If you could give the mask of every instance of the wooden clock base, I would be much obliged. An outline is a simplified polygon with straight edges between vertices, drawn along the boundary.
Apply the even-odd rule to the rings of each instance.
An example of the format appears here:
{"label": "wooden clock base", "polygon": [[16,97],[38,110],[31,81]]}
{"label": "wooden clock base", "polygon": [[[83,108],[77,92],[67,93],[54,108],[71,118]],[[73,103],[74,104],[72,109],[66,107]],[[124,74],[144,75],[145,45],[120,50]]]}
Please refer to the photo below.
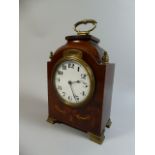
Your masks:
{"label": "wooden clock base", "polygon": [[[100,136],[93,134],[95,133],[87,132],[89,139],[99,144],[102,144],[105,138],[104,134],[104,130],[101,135],[102,136]],[[47,123],[48,122],[52,124],[59,123],[57,122],[61,123],[55,119],[51,117],[48,117],[47,119]],[[110,128],[112,124],[112,123],[111,119],[109,119],[106,125],[107,128]]]}

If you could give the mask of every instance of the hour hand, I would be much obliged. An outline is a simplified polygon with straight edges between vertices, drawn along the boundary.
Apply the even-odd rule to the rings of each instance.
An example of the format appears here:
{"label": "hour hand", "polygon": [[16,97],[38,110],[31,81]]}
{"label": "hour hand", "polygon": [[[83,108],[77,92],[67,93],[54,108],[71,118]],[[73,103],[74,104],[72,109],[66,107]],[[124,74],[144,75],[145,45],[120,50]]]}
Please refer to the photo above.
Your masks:
{"label": "hour hand", "polygon": [[87,83],[81,80],[77,80],[76,83],[82,83],[86,85],[87,85]]}
{"label": "hour hand", "polygon": [[78,81],[70,81],[71,84],[77,83],[81,83],[85,85],[85,87],[88,87],[88,84],[85,82],[81,80],[76,80]]}
{"label": "hour hand", "polygon": [[77,83],[85,83],[83,81],[79,80],[75,81],[72,81],[72,84]]}

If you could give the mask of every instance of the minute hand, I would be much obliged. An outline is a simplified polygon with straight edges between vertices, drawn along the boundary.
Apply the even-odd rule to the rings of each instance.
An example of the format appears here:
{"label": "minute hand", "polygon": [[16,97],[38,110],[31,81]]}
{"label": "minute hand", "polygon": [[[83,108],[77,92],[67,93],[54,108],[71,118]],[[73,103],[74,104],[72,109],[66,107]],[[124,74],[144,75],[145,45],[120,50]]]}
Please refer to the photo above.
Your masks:
{"label": "minute hand", "polygon": [[75,92],[74,94],[73,88],[71,83],[70,86],[70,87],[74,98],[77,103]]}

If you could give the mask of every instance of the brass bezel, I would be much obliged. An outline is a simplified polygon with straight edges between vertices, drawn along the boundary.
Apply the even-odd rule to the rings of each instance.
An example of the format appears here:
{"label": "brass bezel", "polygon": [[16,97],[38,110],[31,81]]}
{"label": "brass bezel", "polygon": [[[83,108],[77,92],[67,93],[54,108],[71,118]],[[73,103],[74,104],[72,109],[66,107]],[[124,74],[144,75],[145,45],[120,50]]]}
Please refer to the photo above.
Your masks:
{"label": "brass bezel", "polygon": [[[56,91],[58,97],[60,101],[61,101],[65,104],[72,107],[80,107],[86,104],[90,100],[93,95],[95,87],[95,80],[93,72],[90,67],[82,58],[75,54],[71,55],[64,55],[64,57],[59,60],[56,64],[54,68],[53,77],[54,77],[52,82]],[[79,104],[74,104],[65,100],[61,97],[57,91],[55,84],[55,73],[57,69],[57,67],[62,63],[66,61],[75,61],[81,64],[86,70],[90,79],[90,91],[88,95],[85,100],[82,100],[84,101],[77,103]]]}

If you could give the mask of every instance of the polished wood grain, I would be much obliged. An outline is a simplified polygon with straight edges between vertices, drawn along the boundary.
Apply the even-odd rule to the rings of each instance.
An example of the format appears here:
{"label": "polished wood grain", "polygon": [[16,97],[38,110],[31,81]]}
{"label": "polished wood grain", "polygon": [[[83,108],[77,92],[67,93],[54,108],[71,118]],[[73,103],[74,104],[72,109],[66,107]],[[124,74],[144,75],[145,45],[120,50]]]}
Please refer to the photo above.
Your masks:
{"label": "polished wood grain", "polygon": [[[89,35],[84,36],[70,36],[66,37],[67,43],[58,49],[54,54],[51,60],[47,63],[48,91],[48,109],[49,117],[56,122],[61,122],[83,131],[91,133],[97,136],[101,137],[104,132],[107,123],[110,118],[111,106],[112,95],[112,91],[114,72],[114,64],[109,63],[103,64],[102,59],[104,50],[98,45],[99,39]],[[54,68],[57,61],[63,57],[63,52],[69,49],[76,49],[81,50],[83,55],[82,59],[90,66],[94,74],[95,78],[95,91],[92,98],[88,103],[82,106],[77,108],[68,106],[60,101],[58,97],[54,87],[52,83],[54,74]]]}

